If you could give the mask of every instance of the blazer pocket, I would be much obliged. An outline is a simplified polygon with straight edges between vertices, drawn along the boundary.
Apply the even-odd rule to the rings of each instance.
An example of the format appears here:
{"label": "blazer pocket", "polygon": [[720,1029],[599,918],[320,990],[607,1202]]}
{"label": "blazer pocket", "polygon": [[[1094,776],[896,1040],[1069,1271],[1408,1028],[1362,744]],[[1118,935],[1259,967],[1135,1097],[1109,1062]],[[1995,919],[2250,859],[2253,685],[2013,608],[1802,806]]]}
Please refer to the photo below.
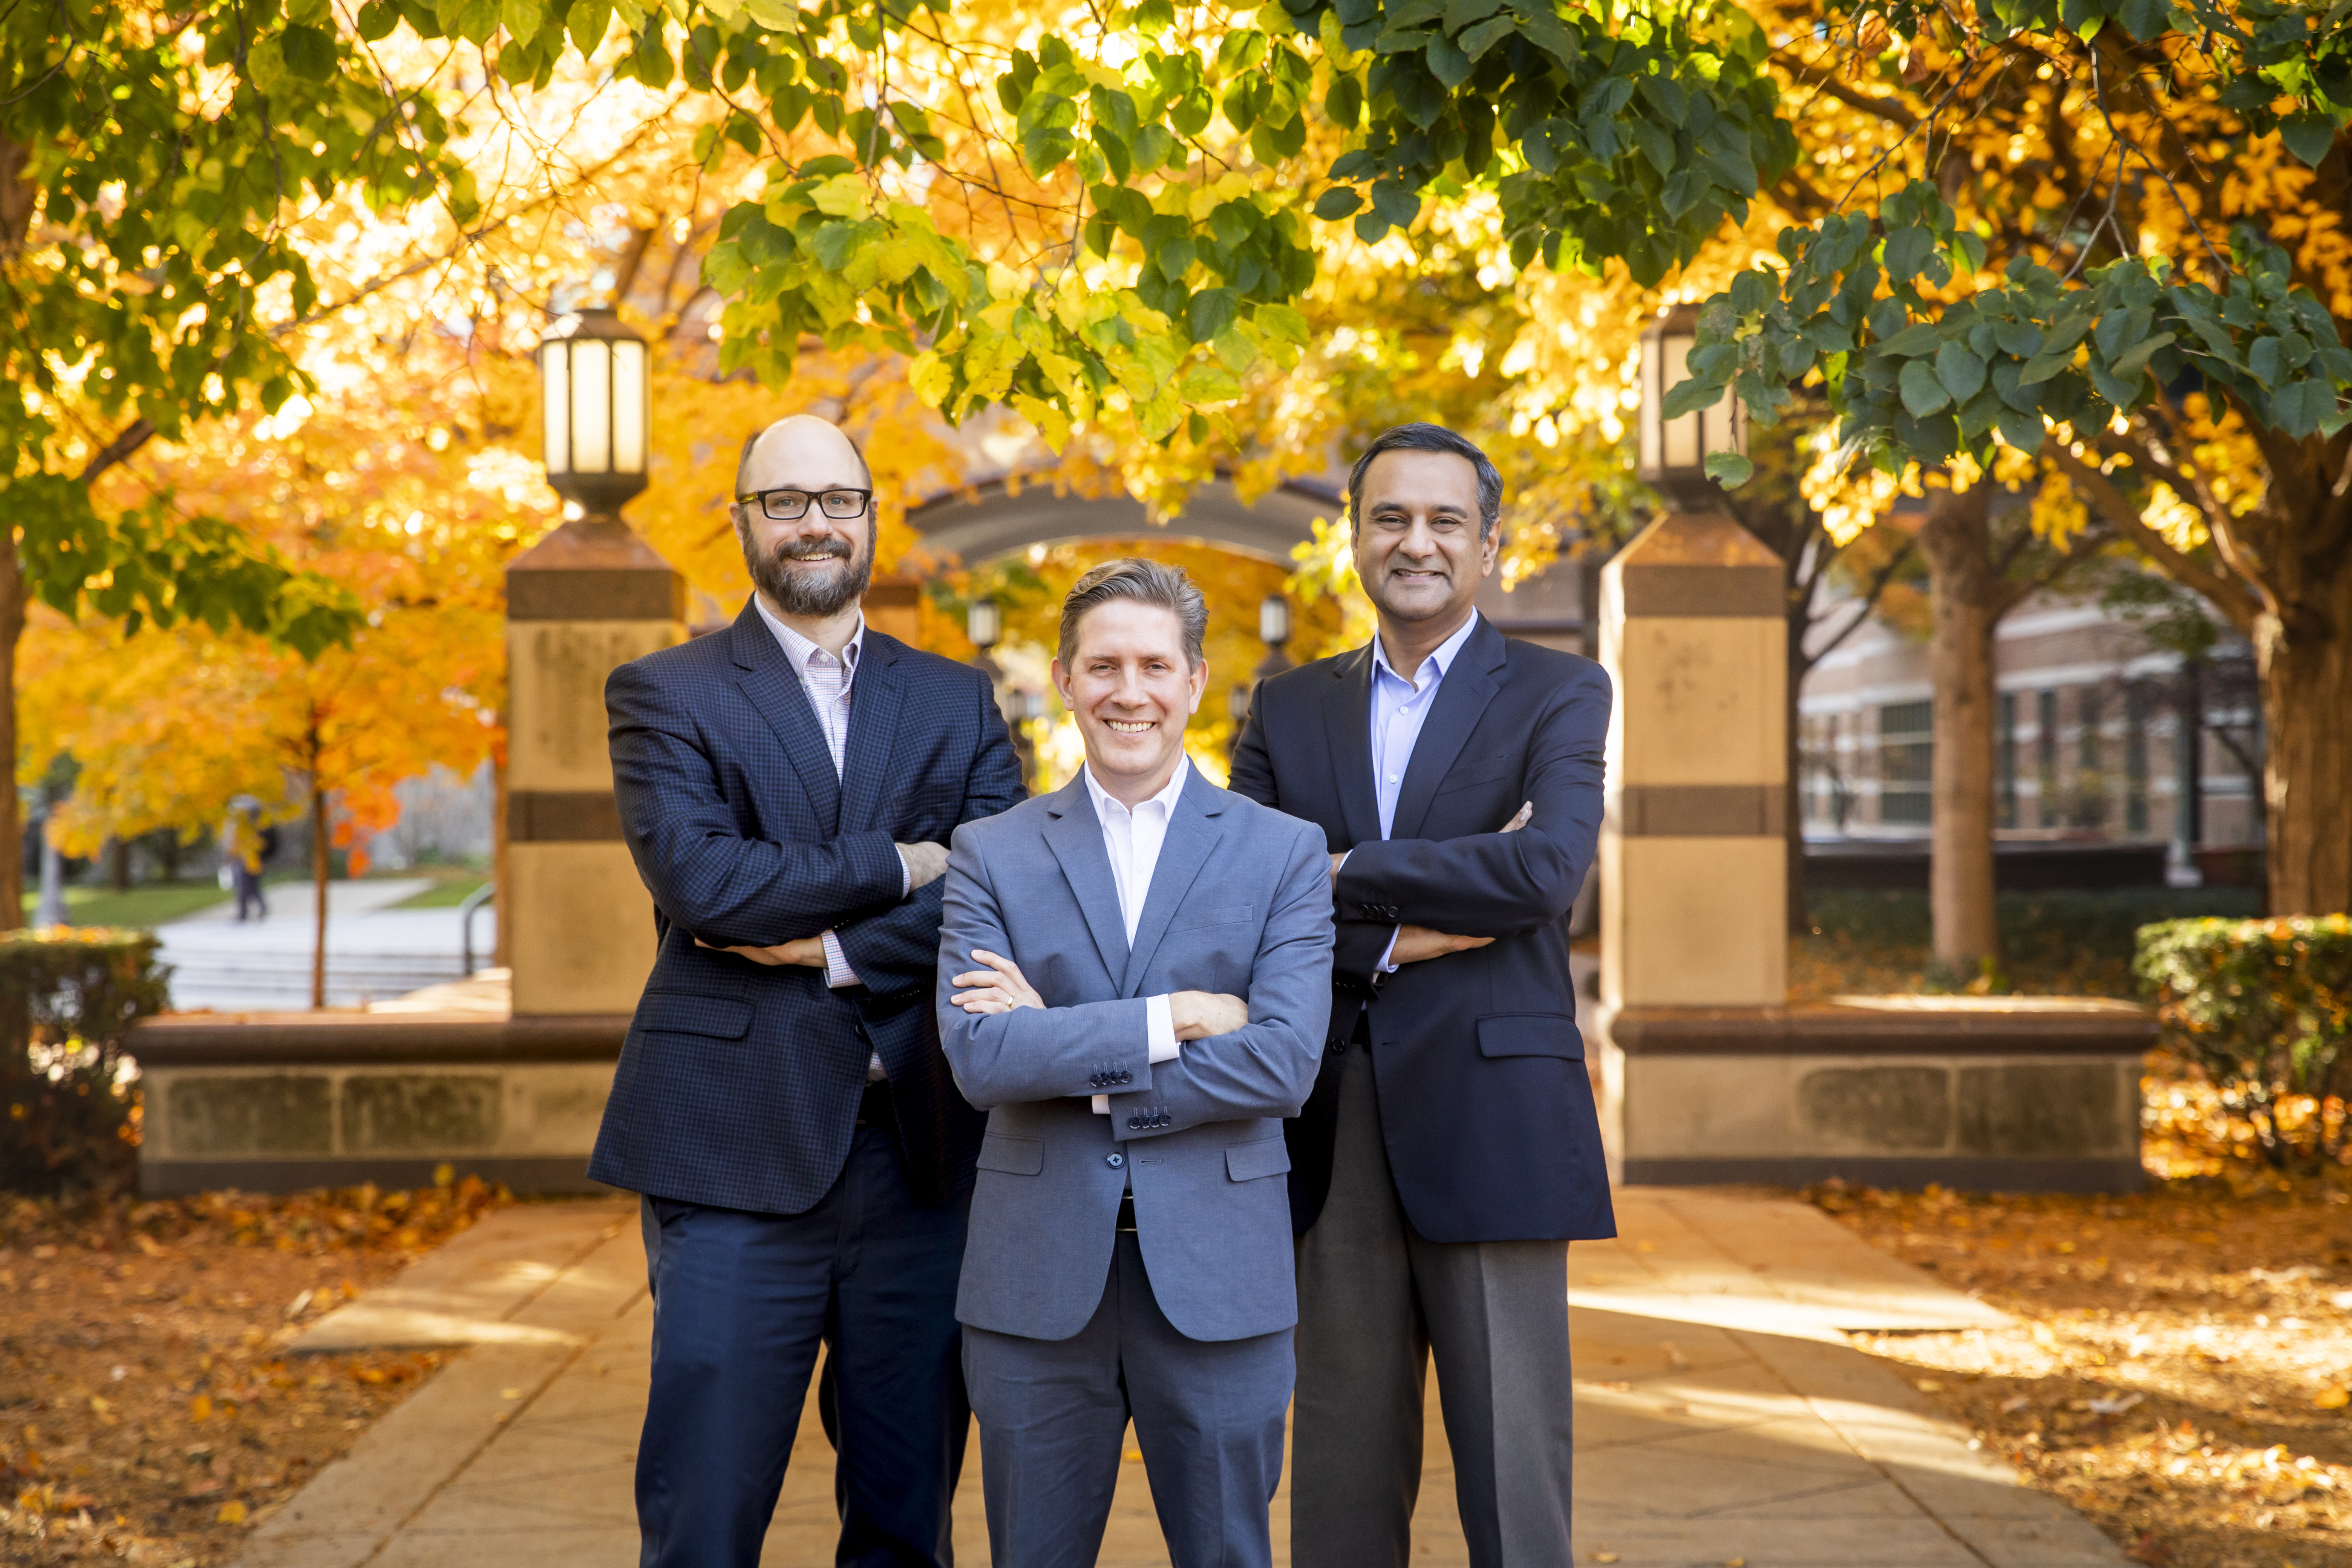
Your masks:
{"label": "blazer pocket", "polygon": [[643,994],[634,1021],[639,1030],[695,1034],[736,1040],[747,1035],[753,1014],[751,1005],[744,1000],[677,992],[648,991]]}
{"label": "blazer pocket", "polygon": [[1448,774],[1434,793],[1439,795],[1495,784],[1514,776],[1515,770],[1507,763],[1498,763],[1466,773]]}
{"label": "blazer pocket", "polygon": [[1538,1056],[1580,1061],[1585,1059],[1584,1044],[1573,1019],[1566,1015],[1546,1014],[1486,1015],[1477,1021],[1477,1036],[1480,1053],[1489,1058]]}
{"label": "blazer pocket", "polygon": [[1225,1152],[1230,1180],[1244,1182],[1288,1173],[1291,1167],[1286,1138],[1278,1136],[1227,1146]]}
{"label": "blazer pocket", "polygon": [[984,1135],[977,1162],[978,1168],[1010,1174],[1032,1176],[1041,1173],[1045,1143],[1044,1139],[991,1132]]}
{"label": "blazer pocket", "polygon": [[1213,912],[1197,917],[1172,922],[1168,929],[1170,933],[1244,922],[1255,919],[1255,901],[1244,901],[1237,904],[1223,906]]}

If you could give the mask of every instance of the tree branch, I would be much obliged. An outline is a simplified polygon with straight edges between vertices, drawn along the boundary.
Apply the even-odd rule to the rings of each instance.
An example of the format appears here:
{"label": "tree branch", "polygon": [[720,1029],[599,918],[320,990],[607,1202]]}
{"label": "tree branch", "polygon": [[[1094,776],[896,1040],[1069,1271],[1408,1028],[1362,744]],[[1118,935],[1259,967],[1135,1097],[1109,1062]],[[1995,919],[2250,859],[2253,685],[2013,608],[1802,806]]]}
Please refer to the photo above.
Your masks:
{"label": "tree branch", "polygon": [[104,447],[96,453],[79,477],[79,482],[85,486],[89,485],[112,468],[124,462],[156,434],[156,428],[150,420],[141,417],[126,426]]}
{"label": "tree branch", "polygon": [[2173,545],[2142,520],[2138,510],[2107,478],[2053,437],[2045,440],[2042,455],[2054,462],[2104,520],[2134,546],[2158,563],[2167,574],[2213,604],[2242,632],[2249,632],[2261,606],[2242,584],[2212,570]]}
{"label": "tree branch", "polygon": [[1832,68],[1806,65],[1777,50],[1770,58],[1795,79],[1811,86],[1843,103],[1906,131],[1919,124],[1919,116],[1895,100],[1866,94],[1840,81]]}

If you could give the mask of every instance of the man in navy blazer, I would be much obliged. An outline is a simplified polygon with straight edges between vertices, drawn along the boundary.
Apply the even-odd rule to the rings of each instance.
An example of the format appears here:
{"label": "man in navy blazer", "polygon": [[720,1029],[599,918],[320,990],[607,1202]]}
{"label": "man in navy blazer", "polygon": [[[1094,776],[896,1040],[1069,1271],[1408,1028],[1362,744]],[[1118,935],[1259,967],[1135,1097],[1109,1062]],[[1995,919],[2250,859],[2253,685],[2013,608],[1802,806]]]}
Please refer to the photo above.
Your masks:
{"label": "man in navy blazer", "polygon": [[656,905],[658,954],[625,1046],[589,1173],[643,1197],[655,1313],[651,1392],[636,1469],[645,1568],[754,1568],[776,1502],[820,1341],[828,1346],[844,1565],[950,1564],[950,1504],[969,1427],[953,1305],[982,1121],[958,1093],[939,1046],[931,1005],[948,839],[960,826],[1003,812],[1024,797],[1019,765],[985,677],[866,627],[860,608],[875,551],[871,473],[846,436],[805,415],[774,424],[744,447],[732,512],[757,593],[730,628],[621,666],[606,683],[616,798],[627,843]]}
{"label": "man in navy blazer", "polygon": [[1425,1372],[1433,1352],[1462,1521],[1475,1568],[1569,1568],[1571,1398],[1565,1288],[1566,1242],[1615,1234],[1602,1152],[1570,975],[1567,917],[1596,847],[1612,691],[1593,662],[1503,637],[1472,607],[1479,580],[1496,568],[1502,480],[1484,454],[1453,431],[1415,424],[1376,437],[1349,478],[1353,564],[1380,620],[1370,645],[1271,679],[1259,688],[1232,768],[1234,791],[1321,826],[1331,852],[1337,927],[1333,1004],[1323,1066],[1312,1099],[1289,1131],[1300,1301],[1298,1377],[1293,1435],[1292,1562],[1298,1568],[1403,1568],[1420,1479]]}
{"label": "man in navy blazer", "polygon": [[939,1006],[944,1048],[969,1099],[989,1110],[958,1306],[981,1440],[992,1561],[1008,1568],[1076,1568],[1097,1556],[1131,1418],[1174,1568],[1269,1568],[1269,1506],[1280,1475],[1296,1312],[1282,1119],[1297,1112],[1315,1079],[1329,998],[1330,894],[1320,833],[1207,783],[1183,757],[1183,729],[1206,684],[1201,593],[1175,568],[1135,559],[1101,563],[1080,579],[1065,604],[1055,677],[1086,741],[1086,766],[1065,788],[955,834],[940,942]]}

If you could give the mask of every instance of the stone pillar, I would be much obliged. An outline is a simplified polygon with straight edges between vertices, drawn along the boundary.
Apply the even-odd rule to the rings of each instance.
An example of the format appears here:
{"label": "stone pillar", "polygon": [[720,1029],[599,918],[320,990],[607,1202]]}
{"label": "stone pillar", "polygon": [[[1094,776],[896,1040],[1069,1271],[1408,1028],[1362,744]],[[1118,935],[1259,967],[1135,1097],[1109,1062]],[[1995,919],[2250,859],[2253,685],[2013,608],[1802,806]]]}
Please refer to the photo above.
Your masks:
{"label": "stone pillar", "polygon": [[1786,1000],[1786,624],[1780,559],[1727,515],[1675,513],[1659,518],[1600,574],[1599,656],[1616,686],[1607,762],[1606,808],[1599,851],[1601,936],[1601,1087],[1604,1128],[1616,1163],[1633,1180],[1664,1151],[1644,1149],[1644,1065],[1618,1047],[1616,1023],[1632,1009],[1780,1007]]}
{"label": "stone pillar", "polygon": [[509,729],[507,888],[500,931],[510,955],[515,1016],[631,1013],[635,1005],[656,953],[652,903],[624,842],[613,791],[603,685],[616,666],[685,639],[684,578],[622,522],[584,519],[565,523],[508,567]]}

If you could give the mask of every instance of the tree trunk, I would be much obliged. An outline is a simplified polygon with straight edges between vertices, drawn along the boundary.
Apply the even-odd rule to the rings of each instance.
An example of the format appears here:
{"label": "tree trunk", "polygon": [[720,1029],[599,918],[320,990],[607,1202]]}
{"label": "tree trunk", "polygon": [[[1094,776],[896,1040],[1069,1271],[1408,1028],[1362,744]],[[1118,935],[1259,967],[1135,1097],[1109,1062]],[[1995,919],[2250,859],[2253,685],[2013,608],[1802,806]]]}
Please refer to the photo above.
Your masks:
{"label": "tree trunk", "polygon": [[107,858],[109,884],[111,890],[118,893],[127,892],[131,885],[131,844],[117,835],[109,838],[104,852]]}
{"label": "tree trunk", "polygon": [[11,521],[0,519],[0,759],[5,759],[8,776],[0,795],[0,930],[16,930],[25,924],[23,902],[24,826],[15,773],[18,748],[15,661],[26,618],[26,592]]}
{"label": "tree trunk", "polygon": [[[326,793],[314,762],[310,778],[310,818],[314,889],[314,941],[310,1005],[313,1009],[324,1008],[328,922],[329,845]],[[317,748],[315,732],[312,738],[314,759]]]}
{"label": "tree trunk", "polygon": [[2257,622],[2253,639],[2262,685],[2265,726],[2264,778],[2270,913],[2280,915],[2336,913],[2352,910],[2352,571],[2315,576],[2312,592],[2294,605],[2284,620],[2266,615]]}
{"label": "tree trunk", "polygon": [[1994,773],[1995,699],[1992,661],[1993,630],[2003,609],[2003,585],[1991,563],[1988,515],[1993,487],[1981,482],[1964,493],[1932,489],[1917,542],[1930,571],[1932,626],[1930,669],[1933,681],[1930,896],[1934,960],[1957,979],[1975,979],[1998,957],[1998,937],[1994,894]]}

